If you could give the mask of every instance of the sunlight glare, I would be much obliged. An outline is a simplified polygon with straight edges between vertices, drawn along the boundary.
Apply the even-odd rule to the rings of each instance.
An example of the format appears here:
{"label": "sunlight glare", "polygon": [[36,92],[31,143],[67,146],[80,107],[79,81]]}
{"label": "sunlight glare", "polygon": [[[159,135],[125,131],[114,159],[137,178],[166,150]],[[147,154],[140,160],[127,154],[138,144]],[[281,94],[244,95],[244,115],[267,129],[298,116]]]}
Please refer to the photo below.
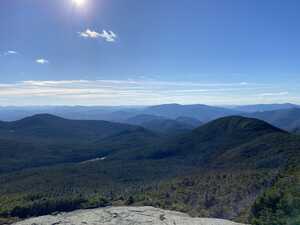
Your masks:
{"label": "sunlight glare", "polygon": [[84,6],[84,5],[86,2],[86,0],[73,0],[73,2],[76,6],[80,7]]}

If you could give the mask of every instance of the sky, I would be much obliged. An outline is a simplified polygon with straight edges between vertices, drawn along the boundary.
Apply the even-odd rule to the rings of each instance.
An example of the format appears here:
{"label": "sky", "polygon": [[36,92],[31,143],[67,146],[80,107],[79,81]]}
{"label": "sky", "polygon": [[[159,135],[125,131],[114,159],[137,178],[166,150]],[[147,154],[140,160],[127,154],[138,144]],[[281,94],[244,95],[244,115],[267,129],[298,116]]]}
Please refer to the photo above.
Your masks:
{"label": "sky", "polygon": [[295,0],[136,0],[0,0],[0,105],[148,105],[170,103],[224,105],[238,105],[264,103],[281,103],[288,102],[300,104],[300,2]]}

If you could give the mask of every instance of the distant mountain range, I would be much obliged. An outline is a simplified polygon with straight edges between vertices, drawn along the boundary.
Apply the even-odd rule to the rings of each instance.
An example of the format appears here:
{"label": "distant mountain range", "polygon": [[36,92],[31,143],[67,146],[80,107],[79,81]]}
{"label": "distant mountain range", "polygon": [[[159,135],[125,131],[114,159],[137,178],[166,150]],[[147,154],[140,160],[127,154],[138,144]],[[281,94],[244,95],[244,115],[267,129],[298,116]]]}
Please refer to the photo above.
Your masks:
{"label": "distant mountain range", "polygon": [[231,115],[237,114],[238,112],[233,110],[224,108],[198,104],[196,105],[187,105],[171,104],[167,104],[165,105],[161,105],[149,107],[144,110],[145,113],[148,114],[166,117],[166,118],[170,118],[174,119],[180,117],[189,117],[197,119],[201,121],[205,122],[218,118],[226,116]]}
{"label": "distant mountain range", "polygon": [[125,122],[129,124],[138,125],[150,130],[154,131],[158,133],[167,134],[172,135],[186,132],[187,131],[191,130],[201,125],[202,123],[198,120],[193,118],[187,117],[179,117],[175,119],[169,119],[161,116],[149,115],[145,114],[141,114],[127,119]]}
{"label": "distant mountain range", "polygon": [[179,117],[190,117],[204,122],[224,116],[235,114],[238,113],[232,109],[203,105],[189,105],[169,104],[161,105],[146,107],[106,107],[96,106],[92,107],[78,106],[63,106],[19,107],[0,107],[0,120],[9,121],[13,121],[37,114],[51,114],[70,119],[78,119],[82,120],[86,119],[91,120],[104,120],[116,122],[124,122],[130,118],[139,115],[151,115],[163,117],[169,119],[175,119]]}
{"label": "distant mountain range", "polygon": [[38,114],[50,114],[65,118],[79,120],[100,120],[137,125],[162,134],[171,134],[181,133],[194,128],[200,125],[221,117],[238,115],[260,119],[280,128],[294,132],[298,132],[300,125],[300,106],[294,104],[287,103],[283,104],[263,104],[225,107],[218,107],[198,104],[192,105],[185,105],[173,104],[159,105],[147,107],[120,107],[98,106],[84,107],[86,106],[51,106],[29,107],[0,107],[0,120],[7,121],[12,121],[21,119],[30,116]]}
{"label": "distant mountain range", "polygon": [[233,115],[240,115],[244,113],[262,112],[298,108],[300,108],[300,106],[294,104],[287,103],[283,104],[268,104],[246,105],[242,106],[220,107],[197,104],[191,105],[170,104],[151,106],[148,107],[144,106],[139,107],[135,106],[129,107],[91,106],[48,106],[26,107],[0,107],[0,120],[5,121],[13,121],[37,114],[50,114],[70,119],[89,120],[104,120],[116,122],[124,122],[133,117],[140,115],[150,115],[162,117],[169,119],[176,119],[179,117],[186,117],[195,119],[203,122],[207,122],[221,117]]}
{"label": "distant mountain range", "polygon": [[119,121],[124,120],[135,115],[143,109],[143,107],[122,107],[100,106],[44,106],[28,107],[0,107],[0,120],[7,121],[13,121],[38,114],[50,114],[70,119],[87,120],[98,120]]}
{"label": "distant mountain range", "polygon": [[293,104],[289,103],[286,103],[282,104],[262,104],[250,105],[234,106],[229,108],[231,108],[238,111],[243,112],[251,113],[256,112],[270,111],[286,109],[300,108],[300,105]]}
{"label": "distant mountain range", "polygon": [[271,111],[260,112],[245,114],[245,116],[258,119],[263,120],[276,126],[289,131],[293,131],[299,129],[300,127],[300,108],[293,108],[289,109],[283,109]]}

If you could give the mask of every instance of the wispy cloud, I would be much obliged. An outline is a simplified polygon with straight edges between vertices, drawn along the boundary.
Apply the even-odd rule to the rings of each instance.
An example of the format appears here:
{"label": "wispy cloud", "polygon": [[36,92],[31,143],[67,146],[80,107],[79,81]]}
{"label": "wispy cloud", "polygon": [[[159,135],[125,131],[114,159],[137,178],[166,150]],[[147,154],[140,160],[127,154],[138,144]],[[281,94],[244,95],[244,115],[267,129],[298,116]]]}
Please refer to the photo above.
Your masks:
{"label": "wispy cloud", "polygon": [[[47,101],[47,104],[63,104],[102,105],[145,105],[167,103],[174,102],[186,104],[200,103],[207,104],[241,104],[263,102],[271,102],[283,98],[288,101],[285,96],[288,93],[266,85],[258,85],[244,82],[230,83],[212,83],[190,82],[150,80],[28,80],[14,83],[0,83],[0,104],[5,104],[6,100],[10,105],[13,101],[16,104],[43,104]],[[289,99],[295,100],[289,95]]]}
{"label": "wispy cloud", "polygon": [[100,33],[96,31],[88,29],[82,32],[78,32],[79,36],[85,38],[97,39],[101,38],[108,42],[115,42],[117,35],[112,31],[108,31],[104,30]]}
{"label": "wispy cloud", "polygon": [[41,64],[47,64],[50,62],[46,59],[40,58],[41,59],[36,59],[36,63]]}
{"label": "wispy cloud", "polygon": [[87,83],[91,81],[83,80],[64,80],[48,81],[50,80],[46,81],[29,80],[25,81],[20,82],[27,85],[39,86],[56,85],[74,84],[78,84]]}
{"label": "wispy cloud", "polygon": [[[20,54],[16,51],[14,50],[7,50],[9,51],[5,51],[2,55],[4,56],[8,56]],[[1,54],[0,53],[0,55],[1,55]]]}
{"label": "wispy cloud", "polygon": [[283,92],[278,92],[266,93],[262,93],[258,95],[265,97],[270,96],[285,96],[289,94],[289,92],[285,91]]}

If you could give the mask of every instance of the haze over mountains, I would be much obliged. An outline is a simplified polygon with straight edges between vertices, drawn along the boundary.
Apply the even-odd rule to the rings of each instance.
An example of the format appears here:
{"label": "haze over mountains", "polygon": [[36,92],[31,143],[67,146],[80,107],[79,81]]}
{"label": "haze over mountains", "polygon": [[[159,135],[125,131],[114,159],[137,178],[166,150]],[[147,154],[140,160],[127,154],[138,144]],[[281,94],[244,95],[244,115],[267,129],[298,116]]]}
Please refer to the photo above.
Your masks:
{"label": "haze over mountains", "polygon": [[300,108],[300,106],[295,104],[288,103],[285,103],[281,104],[263,104],[249,105],[235,106],[231,107],[232,109],[243,112],[251,113],[255,112],[272,111],[276,110],[287,109]]}
{"label": "haze over mountains", "polygon": [[268,122],[276,126],[289,131],[292,131],[296,130],[300,128],[300,108],[292,108],[290,109],[283,109],[271,111],[259,112],[251,113],[246,116],[250,117],[257,118]]}
{"label": "haze over mountains", "polygon": [[37,114],[42,114],[47,113],[71,119],[80,119],[101,120],[116,121],[120,122],[125,121],[131,117],[141,114],[159,116],[171,119],[175,119],[179,117],[191,117],[203,121],[207,121],[224,116],[235,114],[237,111],[225,108],[203,105],[189,105],[169,104],[161,105],[146,107],[108,107],[94,106],[90,107],[80,106],[58,106],[24,107],[4,107],[0,108],[0,120],[13,121]]}
{"label": "haze over mountains", "polygon": [[161,133],[166,133],[174,129],[180,133],[185,130],[189,130],[209,121],[226,116],[239,115],[260,119],[286,130],[291,131],[297,131],[300,126],[300,106],[294,104],[287,103],[283,104],[264,104],[226,107],[219,107],[203,105],[199,104],[195,105],[187,105],[171,104],[152,106],[148,107],[144,106],[136,107],[124,107],[94,106],[89,107],[83,106],[51,106],[29,107],[0,107],[0,120],[5,121],[13,121],[37,114],[50,114],[70,119],[85,120],[104,120],[114,122],[126,123],[141,126],[150,130],[157,131]]}
{"label": "haze over mountains", "polygon": [[179,117],[175,119],[169,119],[165,117],[152,115],[142,114],[132,117],[125,121],[125,123],[142,126],[143,127],[150,130],[160,133],[165,134],[170,134],[183,133],[189,130],[191,130],[202,124],[203,123],[198,120],[190,117]]}

